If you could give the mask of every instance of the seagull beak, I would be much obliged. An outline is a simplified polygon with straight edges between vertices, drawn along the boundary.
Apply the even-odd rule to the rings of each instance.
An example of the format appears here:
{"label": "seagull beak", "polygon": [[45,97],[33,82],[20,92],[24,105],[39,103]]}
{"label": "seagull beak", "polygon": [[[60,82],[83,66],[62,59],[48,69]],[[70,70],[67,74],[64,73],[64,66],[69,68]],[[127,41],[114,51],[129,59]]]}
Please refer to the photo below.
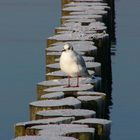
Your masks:
{"label": "seagull beak", "polygon": [[64,52],[65,50],[64,49],[60,52]]}

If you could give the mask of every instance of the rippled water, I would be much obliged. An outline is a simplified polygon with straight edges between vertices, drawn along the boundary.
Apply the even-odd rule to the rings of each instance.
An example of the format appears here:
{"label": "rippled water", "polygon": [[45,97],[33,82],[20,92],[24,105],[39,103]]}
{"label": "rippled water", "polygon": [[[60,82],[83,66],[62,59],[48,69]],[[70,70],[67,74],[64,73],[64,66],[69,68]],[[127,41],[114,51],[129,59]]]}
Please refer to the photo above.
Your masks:
{"label": "rippled water", "polygon": [[[7,140],[11,139],[14,134],[14,124],[17,122],[29,120],[29,115],[28,108],[29,102],[36,100],[36,83],[45,79],[45,46],[46,44],[45,39],[52,35],[56,26],[59,26],[60,16],[60,0],[0,0],[0,98],[0,108],[1,112],[0,119],[0,139]],[[110,115],[112,122],[113,120],[112,127],[111,140],[140,140],[140,111],[140,85],[139,87],[140,80],[139,76],[140,68],[140,54],[139,56],[140,48],[139,42],[140,38],[140,33],[139,29],[140,25],[139,11],[140,4],[140,0],[116,0],[116,37],[117,41],[115,54],[112,58],[112,73],[113,77],[112,92],[112,101],[113,103]]]}

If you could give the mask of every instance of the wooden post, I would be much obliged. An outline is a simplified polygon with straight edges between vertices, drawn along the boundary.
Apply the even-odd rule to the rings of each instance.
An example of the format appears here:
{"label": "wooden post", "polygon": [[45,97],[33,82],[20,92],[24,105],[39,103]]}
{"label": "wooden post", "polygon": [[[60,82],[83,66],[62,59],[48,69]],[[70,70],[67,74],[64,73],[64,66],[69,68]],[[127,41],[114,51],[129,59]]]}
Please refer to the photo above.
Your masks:
{"label": "wooden post", "polygon": [[[111,94],[111,81],[112,83],[111,67],[110,48],[111,42],[114,38],[115,35],[113,34],[114,28],[114,14],[112,10],[114,7],[114,1],[112,0],[61,0],[62,8],[61,27],[57,27],[55,30],[55,36],[49,37],[46,41],[46,69],[45,80],[37,84],[37,101],[32,102],[29,104],[30,112],[30,120],[34,120],[32,121],[19,123],[15,125],[15,133],[16,137],[18,136],[33,135],[42,135],[40,136],[36,136],[36,140],[39,138],[49,138],[49,134],[55,133],[57,139],[59,140],[62,135],[75,138],[69,140],[76,140],[76,138],[80,140],[108,140],[110,132],[111,121],[104,119],[100,119],[106,117],[106,111],[109,105]],[[85,61],[87,69],[92,76],[91,78],[79,78],[79,87],[75,87],[76,83],[76,78],[71,78],[71,87],[67,87],[67,75],[60,71],[59,60],[61,54],[61,50],[64,43],[70,43],[75,46],[74,50],[78,52],[81,56],[82,55]],[[33,139],[34,137],[25,136],[29,139]],[[51,126],[50,124],[55,124],[55,126]],[[101,6],[94,5],[95,3]],[[54,127],[53,132],[52,127]],[[111,7],[110,9],[108,5]],[[67,125],[63,124],[67,123]],[[72,129],[68,129],[71,127]]]}
{"label": "wooden post", "polygon": [[88,125],[90,127],[95,128],[95,139],[98,140],[98,139],[101,140],[108,140],[110,135],[110,131],[111,121],[104,119],[90,118],[86,118],[88,119],[77,120],[79,121],[74,121],[71,123],[77,124]]}
{"label": "wooden post", "polygon": [[26,129],[33,126],[37,125],[41,125],[54,124],[59,124],[63,123],[61,124],[68,123],[72,123],[70,122],[74,120],[74,117],[57,117],[59,118],[44,119],[31,121],[25,122],[21,122],[16,124],[15,127],[15,135],[16,137],[21,136],[25,136],[26,134]]}

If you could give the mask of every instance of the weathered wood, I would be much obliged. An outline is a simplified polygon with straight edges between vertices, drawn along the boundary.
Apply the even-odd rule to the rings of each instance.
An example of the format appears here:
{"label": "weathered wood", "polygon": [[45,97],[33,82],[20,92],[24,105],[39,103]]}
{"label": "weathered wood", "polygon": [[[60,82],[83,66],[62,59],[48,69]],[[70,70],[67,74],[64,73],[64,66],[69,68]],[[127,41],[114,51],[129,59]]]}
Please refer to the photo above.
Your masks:
{"label": "weathered wood", "polygon": [[[55,79],[51,80],[43,81],[37,84],[37,99],[40,99],[42,95],[44,95],[46,92],[48,88],[60,86],[63,86],[64,91],[65,91],[65,87],[68,82],[68,79],[66,78],[62,78],[64,79]],[[101,79],[97,77],[97,79],[95,76],[95,79],[89,78],[80,77],[79,80],[80,87],[81,89],[79,89],[79,91],[84,89],[86,85],[85,84],[93,84],[89,86],[89,85],[87,85],[88,87],[85,89],[88,90],[93,89],[93,87],[94,85],[94,89],[98,89],[100,88],[101,80]],[[76,85],[77,79],[75,78],[71,78],[71,81],[72,85]],[[56,91],[54,90],[52,91],[48,91],[47,93],[52,92],[56,92],[57,90]],[[78,90],[76,89],[78,88],[74,87],[73,91]],[[83,85],[82,89],[81,87],[81,85]],[[61,92],[63,92],[62,90],[61,88]],[[71,88],[70,89],[71,91]]]}
{"label": "weathered wood", "polygon": [[36,113],[36,119],[44,119],[58,117],[74,117],[76,121],[77,120],[87,118],[92,118],[96,116],[96,112],[92,110],[78,109],[60,109],[56,110],[50,110],[40,111]]}
{"label": "weathered wood", "polygon": [[69,23],[73,22],[77,23],[78,22],[82,24],[80,25],[85,25],[86,26],[94,22],[94,23],[97,22],[95,19],[84,19],[80,18],[82,19],[69,19],[65,20],[65,22],[60,24],[63,26],[65,23]]}
{"label": "weathered wood", "polygon": [[[66,4],[65,7],[66,8],[62,8],[65,10],[62,10],[62,13],[65,15],[71,15],[69,14],[73,15],[73,14],[75,15],[80,14],[78,15],[83,14],[81,15],[85,14],[88,15],[96,13],[96,14],[100,14],[104,15],[103,21],[106,25],[108,28],[108,30],[107,30],[111,37],[111,39],[113,39],[113,35],[111,34],[114,34],[114,31],[111,23],[113,22],[112,17],[113,13],[112,15],[112,11],[110,7],[105,5],[89,5],[89,3],[80,3],[82,2],[78,3]],[[101,9],[106,11],[99,11],[99,9],[101,10]],[[78,14],[77,11],[80,11]],[[75,11],[77,12],[72,12]],[[80,12],[82,11],[83,13]],[[112,3],[111,5],[113,5]],[[94,8],[91,8],[92,7]],[[109,21],[111,22],[108,22]]]}
{"label": "weathered wood", "polygon": [[101,96],[103,100],[106,100],[106,94],[101,92],[89,91],[84,91],[82,92],[78,92],[76,93],[78,97],[79,96]]}
{"label": "weathered wood", "polygon": [[92,0],[91,2],[86,2],[86,0],[82,2],[78,2],[74,1],[76,2],[71,2],[67,4],[64,5],[64,7],[75,6],[101,6],[102,9],[102,7],[106,9],[107,8],[111,8],[107,6],[109,5],[108,4],[104,2],[98,2],[100,1],[97,2],[96,0],[96,2]]}
{"label": "weathered wood", "polygon": [[24,136],[18,137],[12,140],[78,140],[78,139],[71,137],[57,136],[51,136],[53,135],[49,136],[51,135],[48,135],[44,136]]}
{"label": "weathered wood", "polygon": [[[94,131],[95,133],[95,140],[108,140],[109,138],[111,121],[103,119],[94,118],[96,113],[96,117],[104,117],[104,113],[106,105],[106,99],[107,95],[105,93],[95,92],[101,89],[105,92],[104,88],[107,84],[106,83],[106,78],[108,81],[107,70],[110,54],[110,48],[112,29],[112,12],[110,7],[112,4],[111,0],[62,0],[62,8],[61,27],[57,27],[55,30],[55,35],[48,38],[47,42],[46,55],[46,80],[37,84],[37,94],[39,101],[32,102],[29,106],[30,108],[30,120],[41,119],[41,120],[26,122],[16,124],[15,129],[16,136],[35,135],[43,135],[41,136],[31,136],[21,137],[14,140],[18,140],[27,139],[36,140],[40,139],[45,140],[50,140],[61,139],[60,135],[70,136],[74,137],[80,140],[94,140]],[[80,78],[80,87],[75,87],[77,80],[76,78],[71,78],[71,83],[72,87],[67,88],[67,79],[65,74],[60,71],[59,60],[63,46],[67,42],[72,44],[77,52],[82,55],[86,63],[88,70],[92,70],[90,74],[95,75],[95,77],[89,78]],[[77,139],[63,137],[62,140],[75,140]],[[70,123],[66,125],[56,125],[62,123]],[[51,124],[56,124],[54,125],[49,125]]]}
{"label": "weathered wood", "polygon": [[[55,28],[55,33],[57,34],[63,32],[61,31],[66,31],[79,32],[84,31],[82,32],[87,33],[91,31],[92,34],[92,32],[94,33],[98,33],[96,32],[101,33],[102,33],[102,32],[107,30],[107,27],[106,26],[101,24],[101,22],[94,22],[86,25],[82,25],[82,24],[80,21],[79,23],[73,22],[66,22],[65,24],[60,27]],[[77,12],[74,14],[78,14]]]}
{"label": "weathered wood", "polygon": [[31,121],[25,122],[21,122],[16,124],[15,127],[15,135],[16,137],[21,136],[25,136],[26,134],[26,129],[29,127],[31,127],[35,125],[39,125],[52,124],[68,123],[69,123],[74,120],[74,117],[58,117],[56,118],[44,119]]}
{"label": "weathered wood", "polygon": [[[72,44],[72,45],[77,47],[78,49],[79,44],[81,46],[82,45],[89,46],[93,46],[94,44],[94,42],[92,41],[80,40],[82,41],[78,40],[79,41],[74,40],[72,41],[68,41],[66,42]],[[62,46],[66,43],[63,41],[63,42],[59,41],[59,42],[54,43],[49,46],[46,47],[60,46]],[[79,47],[79,49],[80,49],[80,48]]]}
{"label": "weathered wood", "polygon": [[61,0],[62,7],[65,7],[63,6],[69,3],[76,2],[90,2],[94,3],[95,2],[105,2],[105,0]]}
{"label": "weathered wood", "polygon": [[61,24],[64,24],[67,20],[72,19],[96,19],[94,20],[102,22],[103,20],[103,16],[101,15],[71,15],[69,16],[62,16],[60,20],[61,20]]}
{"label": "weathered wood", "polygon": [[74,33],[78,33],[78,35],[79,35],[82,40],[82,37],[84,41],[84,36],[89,36],[93,34],[96,34],[98,32],[96,30],[92,30],[82,31],[68,30],[63,30],[55,34],[58,35],[56,34],[60,35],[63,34],[61,35],[65,34],[69,34],[69,35]]}
{"label": "weathered wood", "polygon": [[[73,46],[75,51],[79,53],[80,54],[84,54],[88,52],[90,53],[94,53],[94,57],[97,52],[97,47],[93,46],[89,46],[85,45],[87,46],[81,46],[83,45],[80,46],[79,44],[79,47],[75,46]],[[49,51],[52,52],[61,52],[63,48],[63,45],[59,46],[56,46],[47,48],[46,51],[49,52]],[[60,54],[61,56],[61,53]],[[93,57],[93,54],[92,55]]]}
{"label": "weathered wood", "polygon": [[51,64],[55,62],[55,60],[60,58],[61,53],[56,52],[58,53],[54,52],[47,52],[45,56],[46,56],[46,62],[45,60],[46,64]]}
{"label": "weathered wood", "polygon": [[[27,128],[27,135],[50,135],[59,136],[64,135],[62,136],[67,135],[65,134],[71,131],[74,131],[70,129],[76,129],[76,130],[80,128],[86,128],[84,129],[88,128],[88,125],[71,124],[50,124],[48,125],[36,125],[29,128]],[[44,133],[44,129],[45,131],[47,133]]]}
{"label": "weathered wood", "polygon": [[109,35],[106,33],[102,33],[88,34],[84,35],[84,36],[79,33],[75,32],[71,34],[67,33],[69,34],[58,34],[48,38],[48,40],[52,40],[52,42],[53,42],[54,39],[54,43],[51,43],[50,42],[51,45],[58,42],[58,41],[61,42],[59,41],[63,42],[68,41],[66,42],[73,41],[80,41],[84,40],[88,41],[92,41],[92,38],[98,39],[103,38]]}
{"label": "weathered wood", "polygon": [[[57,125],[53,126],[51,125],[45,126],[45,129],[40,131],[39,130],[39,135],[53,134],[54,136],[54,134],[59,135],[72,136],[78,139],[79,140],[92,140],[94,138],[94,134],[95,130],[94,128],[89,128],[86,126],[87,127],[80,125],[81,126],[76,126],[76,127],[69,124],[70,125]],[[40,129],[39,126],[38,128]]]}
{"label": "weathered wood", "polygon": [[83,109],[87,109],[96,111],[96,116],[99,117],[103,117],[103,112],[101,112],[105,110],[105,106],[101,96],[78,96],[77,99],[81,101],[81,104]]}
{"label": "weathered wood", "polygon": [[40,99],[42,95],[46,94],[44,93],[44,89],[55,86],[60,86],[61,84],[59,81],[59,79],[55,79],[57,80],[53,80],[43,81],[37,84],[37,99]]}
{"label": "weathered wood", "polygon": [[[97,48],[97,47],[91,44],[91,45],[86,44],[81,41],[81,43],[79,42],[80,43],[76,42],[71,43],[73,46],[75,51],[79,52],[77,53],[86,52],[91,52],[96,54]],[[65,43],[62,43],[58,45],[51,45],[50,47],[46,48],[46,51],[49,52],[61,52]],[[69,43],[68,41],[67,43]]]}
{"label": "weathered wood", "polygon": [[41,100],[49,100],[60,99],[64,98],[64,93],[62,92],[53,92],[55,93],[51,93],[45,94],[41,96]]}
{"label": "weathered wood", "polygon": [[70,95],[68,94],[72,95],[76,93],[74,92],[83,91],[93,91],[94,86],[90,84],[82,84],[78,87],[72,87],[74,86],[68,87],[68,88],[64,86],[60,86],[48,88],[43,91],[47,93],[48,92],[56,92],[54,91],[65,92],[63,93]]}
{"label": "weathered wood", "polygon": [[[62,9],[62,16],[66,16],[77,15],[88,15],[86,16],[93,15],[102,15],[102,17],[106,16],[108,13],[105,9],[104,11],[104,6],[68,6],[70,7],[66,7]],[[81,13],[83,14],[79,13],[79,14],[75,12],[85,12],[85,14]],[[100,19],[96,19],[96,16],[95,18],[96,20],[103,21]],[[89,14],[86,14],[87,13]]]}
{"label": "weathered wood", "polygon": [[43,100],[31,102],[29,105],[30,111],[30,120],[35,120],[35,116],[38,111],[46,110],[59,109],[65,109],[69,108],[73,109],[76,108],[80,108],[81,106],[81,102],[75,98],[73,97],[69,97],[65,98],[56,100]]}
{"label": "weathered wood", "polygon": [[[82,31],[81,33],[77,33],[75,32],[70,34],[68,33],[62,34],[58,34],[48,38],[47,40],[48,44],[48,46],[49,46],[55,43],[59,42],[63,42],[76,41],[80,41],[84,40],[88,41],[92,41],[94,40],[92,39],[97,40],[108,37],[108,34],[104,32],[102,33],[89,34],[85,34],[83,35]],[[98,43],[97,45],[94,45],[98,47]]]}
{"label": "weathered wood", "polygon": [[110,133],[111,121],[109,120],[104,119],[92,118],[86,118],[88,119],[77,120],[79,121],[74,121],[71,123],[77,124],[88,125],[90,127],[95,128],[95,139],[104,140],[108,140],[109,138]]}
{"label": "weathered wood", "polygon": [[100,116],[104,116],[105,114],[106,103],[107,99],[106,98],[106,94],[101,92],[89,91],[85,91],[83,92],[77,92],[75,97],[82,96],[97,96],[95,97],[100,96],[102,99],[102,103],[100,107],[102,108],[97,112],[101,111],[100,112]]}

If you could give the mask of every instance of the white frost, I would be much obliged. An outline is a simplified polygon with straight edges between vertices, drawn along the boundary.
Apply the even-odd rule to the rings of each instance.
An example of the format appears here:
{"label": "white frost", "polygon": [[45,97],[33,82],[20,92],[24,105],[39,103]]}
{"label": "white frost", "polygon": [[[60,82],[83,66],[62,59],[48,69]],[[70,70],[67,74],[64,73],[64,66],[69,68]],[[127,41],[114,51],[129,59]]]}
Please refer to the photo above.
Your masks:
{"label": "white frost", "polygon": [[71,117],[69,116],[73,117],[78,116],[90,117],[95,116],[96,112],[91,110],[79,109],[59,109],[57,110],[51,110],[41,111],[37,112],[37,116],[38,115],[50,117],[61,117],[59,116],[64,117]]}
{"label": "white frost", "polygon": [[53,135],[49,136],[51,135],[48,135],[44,136],[24,136],[18,137],[12,140],[78,140],[75,138],[71,137],[57,136],[51,136]]}
{"label": "white frost", "polygon": [[75,108],[80,108],[81,104],[81,102],[75,98],[73,97],[69,97],[65,98],[57,100],[45,100],[35,101],[29,104],[32,106],[43,107],[52,107],[65,106],[69,106],[69,107],[73,106]]}

